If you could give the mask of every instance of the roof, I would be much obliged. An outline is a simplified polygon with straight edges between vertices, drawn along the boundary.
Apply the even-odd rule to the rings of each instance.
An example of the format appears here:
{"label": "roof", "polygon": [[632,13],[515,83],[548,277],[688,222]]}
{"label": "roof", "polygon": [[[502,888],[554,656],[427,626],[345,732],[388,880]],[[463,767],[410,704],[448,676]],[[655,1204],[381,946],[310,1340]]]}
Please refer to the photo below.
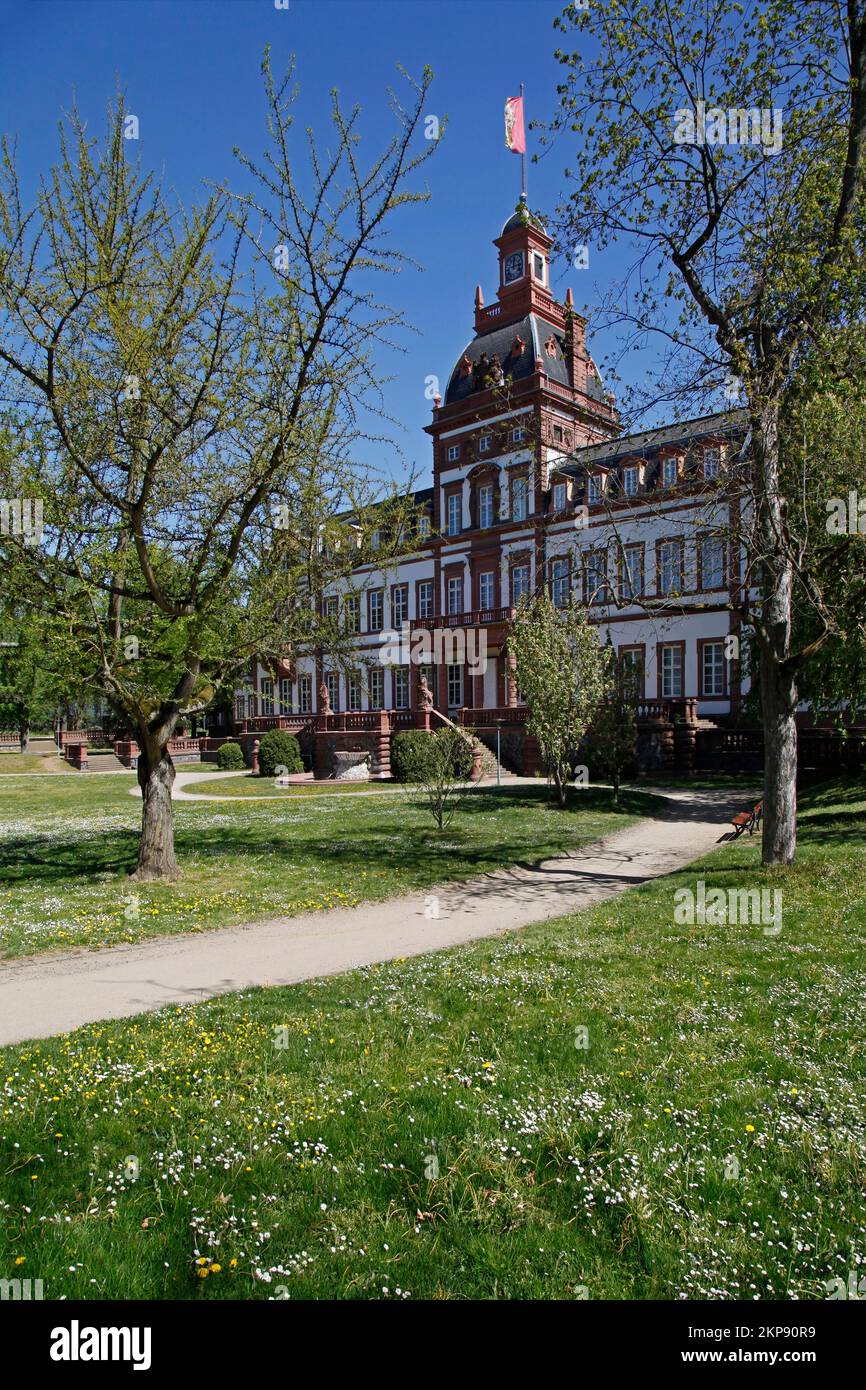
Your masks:
{"label": "roof", "polygon": [[[515,381],[531,376],[535,370],[535,359],[542,358],[547,376],[563,385],[570,385],[564,334],[533,313],[529,313],[522,318],[478,336],[469,343],[461,354],[450,376],[443,404],[456,402],[497,383],[495,377],[488,375],[497,358],[505,381]],[[597,371],[588,378],[588,394],[599,401],[607,399]],[[555,341],[555,356],[548,355],[545,346],[552,336]],[[513,346],[518,337],[523,341],[523,347],[519,355],[513,355]],[[460,372],[464,358],[468,358],[472,369],[465,375]]]}
{"label": "roof", "polygon": [[742,434],[748,426],[748,410],[738,410],[719,412],[666,426],[634,433],[573,450],[566,462],[557,466],[557,471],[571,475],[584,471],[588,465],[612,466],[621,459],[628,456],[647,458],[666,446],[677,444],[691,445],[698,444],[702,438]]}

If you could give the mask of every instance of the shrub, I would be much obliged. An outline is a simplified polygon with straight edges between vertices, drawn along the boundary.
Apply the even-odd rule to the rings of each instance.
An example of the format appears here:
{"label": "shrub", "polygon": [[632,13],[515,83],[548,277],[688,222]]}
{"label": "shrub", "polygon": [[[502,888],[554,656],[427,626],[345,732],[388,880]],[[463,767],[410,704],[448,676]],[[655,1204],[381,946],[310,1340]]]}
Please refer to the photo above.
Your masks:
{"label": "shrub", "polygon": [[422,730],[411,730],[401,732],[394,736],[391,743],[391,775],[399,782],[408,782],[417,780],[422,768],[427,746],[431,735]]}
{"label": "shrub", "polygon": [[263,735],[260,741],[259,758],[260,774],[265,777],[274,777],[278,767],[290,774],[304,772],[304,766],[298,741],[294,735],[279,729],[272,729]]}
{"label": "shrub", "polygon": [[245,765],[242,747],[237,742],[228,742],[220,746],[217,753],[217,761],[219,769],[225,771],[241,770]]}
{"label": "shrub", "polygon": [[418,782],[424,780],[430,760],[431,741],[439,738],[447,747],[450,753],[448,770],[455,779],[464,780],[469,777],[472,767],[472,746],[470,738],[462,732],[454,731],[445,726],[431,734],[419,729],[401,732],[393,738],[391,748],[391,771],[395,780],[402,782]]}

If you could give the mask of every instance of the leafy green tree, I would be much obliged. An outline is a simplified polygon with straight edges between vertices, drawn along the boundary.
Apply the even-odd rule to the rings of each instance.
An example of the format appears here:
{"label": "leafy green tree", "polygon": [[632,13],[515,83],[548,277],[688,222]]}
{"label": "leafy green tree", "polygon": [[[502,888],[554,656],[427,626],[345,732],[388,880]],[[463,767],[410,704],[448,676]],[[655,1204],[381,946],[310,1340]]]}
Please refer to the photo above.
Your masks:
{"label": "leafy green tree", "polygon": [[407,751],[407,780],[419,786],[439,832],[443,831],[449,825],[465,794],[465,768],[469,742],[463,730],[449,724],[426,735]]}
{"label": "leafy green tree", "polygon": [[639,683],[634,669],[618,659],[612,643],[608,642],[603,651],[605,662],[605,693],[592,723],[588,742],[591,756],[597,767],[611,778],[614,802],[619,804],[622,773],[633,758],[637,731],[636,720],[636,706],[639,693]]}
{"label": "leafy green tree", "polygon": [[573,596],[568,608],[556,608],[547,593],[540,593],[520,602],[513,619],[508,648],[516,663],[516,677],[520,692],[528,707],[527,732],[537,738],[544,767],[555,788],[560,807],[566,805],[573,758],[597,712],[606,684],[606,662],[596,627],[589,622],[586,610]]}
{"label": "leafy green tree", "polygon": [[[667,345],[654,399],[696,401],[728,384],[730,397],[742,394],[748,430],[748,450],[731,475],[741,508],[735,542],[746,550],[745,601],[747,622],[755,634],[765,742],[763,861],[790,863],[796,848],[796,712],[801,674],[814,655],[854,619],[832,584],[808,564],[804,491],[787,492],[781,438],[784,401],[805,358],[822,361],[840,325],[862,319],[866,134],[866,5],[861,1],[755,0],[751,3],[607,0],[585,9],[571,4],[556,23],[564,34],[578,28],[581,47],[558,52],[565,71],[556,126],[573,138],[572,192],[562,212],[567,242],[599,249],[619,239],[634,253],[624,280],[612,293],[616,315],[631,335],[657,331]],[[798,596],[812,611],[814,630],[798,642],[796,616]],[[818,481],[811,465],[806,472],[806,494]]]}
{"label": "leafy green tree", "polygon": [[412,191],[412,177],[435,146],[417,139],[430,73],[411,87],[407,110],[395,99],[396,133],[365,167],[359,157],[359,110],[345,114],[334,95],[331,147],[319,151],[310,131],[299,141],[292,128],[291,74],[276,83],[267,58],[263,67],[270,142],[261,165],[240,157],[250,187],[233,196],[221,187],[190,212],[128,161],[122,99],[115,104],[103,142],[95,141],[77,112],[61,131],[61,153],[30,209],[25,204],[11,147],[4,143],[0,207],[0,395],[14,411],[0,477],[0,497],[41,500],[45,512],[42,544],[17,534],[0,534],[0,580],[6,593],[61,620],[91,683],[124,712],[137,737],[143,814],[137,878],[176,877],[171,798],[174,769],[167,746],[181,718],[202,708],[232,673],[247,667],[254,653],[275,659],[322,637],[318,597],[326,583],[349,573],[366,552],[370,503],[380,485],[354,457],[365,425],[383,406],[374,350],[391,339],[402,317],[376,298],[380,278],[401,268],[404,258],[386,235],[396,215],[427,195]]}

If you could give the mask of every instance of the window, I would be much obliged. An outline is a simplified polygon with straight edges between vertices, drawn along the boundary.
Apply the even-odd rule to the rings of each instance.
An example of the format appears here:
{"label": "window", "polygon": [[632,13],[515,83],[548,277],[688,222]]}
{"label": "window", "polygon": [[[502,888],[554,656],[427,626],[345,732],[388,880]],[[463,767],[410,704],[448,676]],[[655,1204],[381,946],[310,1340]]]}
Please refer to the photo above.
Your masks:
{"label": "window", "polygon": [[338,599],[335,597],[329,597],[323,600],[323,616],[326,618],[335,618],[338,610]]}
{"label": "window", "polygon": [[347,632],[352,633],[357,633],[360,629],[360,599],[357,593],[346,597],[344,601],[344,608],[345,624]]}
{"label": "window", "polygon": [[558,425],[554,425],[552,429],[552,436],[555,443],[562,445],[564,441],[564,430],[562,426]]}
{"label": "window", "polygon": [[407,709],[409,705],[409,667],[399,667],[394,669],[393,675],[394,709]]}
{"label": "window", "polygon": [[701,649],[701,689],[704,696],[710,697],[723,695],[725,683],[724,650],[724,642],[705,642]]}
{"label": "window", "polygon": [[429,517],[426,513],[420,515],[418,519],[418,539],[425,539],[429,537],[431,532],[431,522]]}
{"label": "window", "polygon": [[478,527],[485,528],[494,524],[494,488],[492,484],[480,486],[478,494]]}
{"label": "window", "polygon": [[392,591],[392,616],[391,624],[395,629],[408,621],[409,605],[409,595],[408,584],[401,584],[394,587]]}
{"label": "window", "polygon": [[433,615],[433,580],[426,580],[419,583],[418,588],[418,618],[431,618]]}
{"label": "window", "polygon": [[638,470],[636,466],[624,468],[623,477],[623,490],[625,495],[630,497],[637,495],[638,487]]}
{"label": "window", "polygon": [[463,667],[458,664],[448,664],[447,671],[448,707],[454,709],[462,707],[463,703]]}
{"label": "window", "polygon": [[602,500],[603,488],[603,479],[602,475],[591,475],[588,480],[588,500],[590,504],[597,504]]}
{"label": "window", "polygon": [[299,711],[303,714],[312,712],[312,676],[308,674],[303,674],[299,676],[298,684],[299,698]]}
{"label": "window", "polygon": [[291,697],[291,680],[286,677],[282,677],[279,683],[279,693],[280,713],[287,713],[291,711],[292,700]]}
{"label": "window", "polygon": [[626,600],[642,594],[644,585],[643,578],[643,548],[639,546],[625,547],[622,581],[621,597]]}
{"label": "window", "polygon": [[662,698],[677,698],[682,696],[682,650],[681,646],[666,645],[661,647],[661,667],[662,681],[661,690]]}
{"label": "window", "polygon": [[662,465],[662,471],[663,485],[667,487],[675,485],[678,477],[678,459],[674,456],[664,458]]}
{"label": "window", "polygon": [[510,438],[512,443],[521,443],[524,439],[524,427],[516,427],[511,432]]}
{"label": "window", "polygon": [[724,543],[719,537],[710,537],[702,540],[700,553],[701,561],[702,589],[722,588],[724,584]]}
{"label": "window", "polygon": [[326,686],[331,707],[334,712],[339,712],[340,694],[340,681],[339,674],[335,672],[328,672],[325,677]]}
{"label": "window", "polygon": [[564,482],[554,483],[553,490],[553,505],[554,511],[561,511],[566,507],[567,501],[567,486]]}
{"label": "window", "polygon": [[380,529],[375,529],[370,536],[370,546],[373,551],[380,549],[381,539],[381,533]]}
{"label": "window", "polygon": [[528,491],[526,478],[519,477],[512,480],[511,488],[512,500],[512,520],[524,520],[527,515],[527,495]]}
{"label": "window", "polygon": [[450,615],[461,614],[463,611],[463,577],[450,577],[447,582],[447,613]]}
{"label": "window", "polygon": [[569,597],[569,562],[565,559],[557,559],[551,562],[550,572],[551,580],[550,584],[551,602],[558,608],[567,608]]}
{"label": "window", "polygon": [[382,589],[370,590],[368,596],[368,612],[369,622],[368,631],[373,632],[381,631],[384,625],[384,593]]}
{"label": "window", "polygon": [[658,550],[658,566],[659,570],[658,585],[659,593],[665,596],[682,592],[682,543],[678,541],[660,543]]}
{"label": "window", "polygon": [[703,450],[703,475],[705,479],[709,480],[718,478],[720,467],[720,460],[721,452],[719,447],[708,447]]}
{"label": "window", "polygon": [[375,667],[370,671],[369,688],[369,704],[371,709],[382,709],[384,705],[384,670],[380,667]]}
{"label": "window", "polygon": [[520,599],[529,594],[529,565],[518,565],[511,570],[511,603],[513,607],[519,603]]}
{"label": "window", "polygon": [[543,284],[545,277],[545,264],[543,256],[538,253],[533,253],[532,261],[533,267],[533,273],[536,280]]}
{"label": "window", "polygon": [[479,437],[479,453],[485,453],[490,451],[492,439],[490,435],[483,435]]}
{"label": "window", "polygon": [[623,676],[623,684],[627,691],[636,699],[642,698],[644,685],[643,654],[639,648],[620,648],[620,665]]}
{"label": "window", "polygon": [[274,711],[273,706],[273,679],[269,678],[262,678],[260,686],[260,697],[261,715],[266,716],[273,715]]}
{"label": "window", "polygon": [[603,602],[607,596],[607,572],[606,555],[604,551],[593,551],[588,554],[585,561],[584,582],[584,601],[588,604]]}
{"label": "window", "polygon": [[348,674],[347,679],[347,709],[352,712],[357,712],[361,710],[361,686],[360,675],[356,670]]}
{"label": "window", "polygon": [[493,571],[481,573],[479,580],[479,600],[481,609],[491,609],[494,607],[495,595],[495,575]]}
{"label": "window", "polygon": [[447,499],[447,532],[451,536],[460,534],[462,527],[462,498],[460,493],[450,493]]}
{"label": "window", "polygon": [[447,447],[447,461],[452,463],[460,459],[460,444],[455,444]]}

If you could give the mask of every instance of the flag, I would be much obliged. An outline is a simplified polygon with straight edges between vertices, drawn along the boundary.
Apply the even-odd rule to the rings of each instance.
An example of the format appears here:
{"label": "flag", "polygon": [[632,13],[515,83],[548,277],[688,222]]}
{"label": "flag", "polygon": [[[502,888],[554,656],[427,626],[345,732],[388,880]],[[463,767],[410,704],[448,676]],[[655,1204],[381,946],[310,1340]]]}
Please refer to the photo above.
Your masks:
{"label": "flag", "polygon": [[524,154],[526,149],[524,124],[523,97],[509,97],[505,105],[505,141],[507,148],[513,152]]}

